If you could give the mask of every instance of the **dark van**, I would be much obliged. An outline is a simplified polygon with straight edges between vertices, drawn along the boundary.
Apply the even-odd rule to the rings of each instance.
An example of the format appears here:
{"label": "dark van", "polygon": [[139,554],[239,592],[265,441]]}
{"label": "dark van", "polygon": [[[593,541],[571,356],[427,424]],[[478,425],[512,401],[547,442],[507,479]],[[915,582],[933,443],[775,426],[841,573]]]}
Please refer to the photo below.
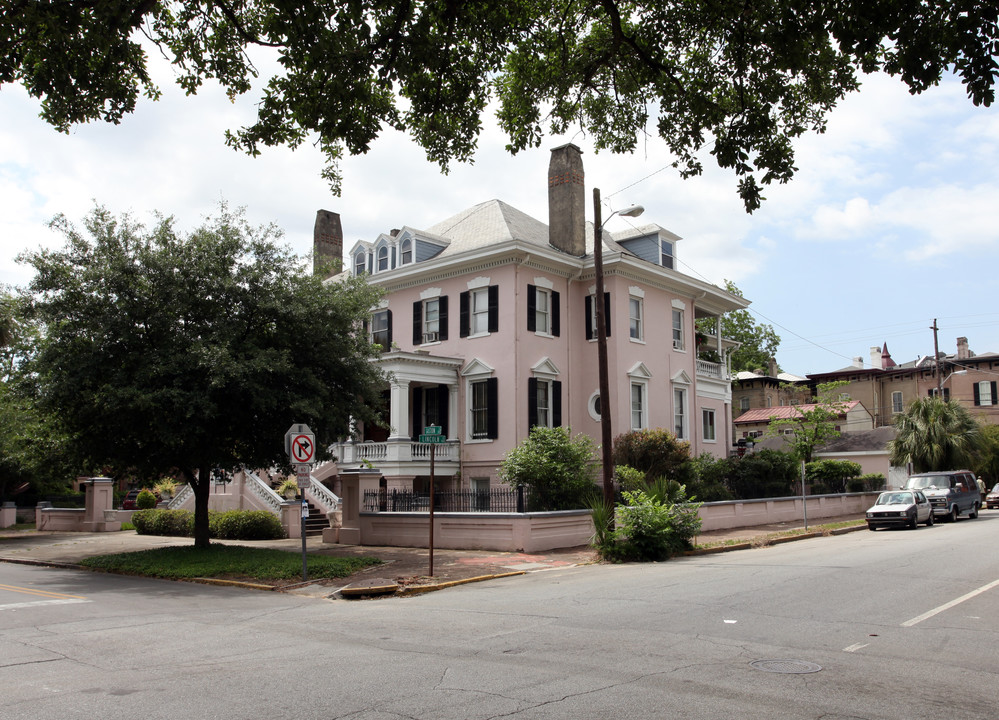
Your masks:
{"label": "dark van", "polygon": [[959,515],[967,514],[968,518],[977,518],[982,499],[974,474],[967,470],[938,471],[911,475],[906,482],[905,489],[922,491],[930,501],[935,516],[955,521]]}

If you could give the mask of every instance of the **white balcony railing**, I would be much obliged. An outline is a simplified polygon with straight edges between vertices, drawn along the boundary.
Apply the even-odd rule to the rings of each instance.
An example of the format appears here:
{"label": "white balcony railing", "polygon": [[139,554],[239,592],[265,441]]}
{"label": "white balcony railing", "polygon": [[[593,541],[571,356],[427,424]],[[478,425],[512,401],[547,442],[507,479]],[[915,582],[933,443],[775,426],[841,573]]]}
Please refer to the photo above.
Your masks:
{"label": "white balcony railing", "polygon": [[[431,445],[407,440],[376,442],[339,443],[334,450],[342,467],[369,462],[376,466],[380,463],[429,462]],[[459,443],[455,440],[435,445],[435,461],[457,461],[459,457]]]}
{"label": "white balcony railing", "polygon": [[703,360],[696,359],[696,372],[698,376],[723,380],[728,379],[727,374],[723,365]]}

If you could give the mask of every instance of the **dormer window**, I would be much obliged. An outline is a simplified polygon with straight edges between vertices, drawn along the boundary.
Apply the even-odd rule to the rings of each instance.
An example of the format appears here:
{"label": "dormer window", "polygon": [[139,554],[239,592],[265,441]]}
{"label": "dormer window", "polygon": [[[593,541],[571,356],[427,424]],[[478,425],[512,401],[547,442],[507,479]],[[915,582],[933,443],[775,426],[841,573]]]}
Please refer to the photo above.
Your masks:
{"label": "dormer window", "polygon": [[674,268],[673,259],[673,243],[666,240],[660,239],[660,264],[664,267],[672,269]]}
{"label": "dormer window", "polygon": [[407,238],[402,241],[400,248],[400,265],[406,265],[412,263],[413,259],[412,240]]}
{"label": "dormer window", "polygon": [[381,246],[377,252],[377,270],[380,272],[389,270],[389,252],[387,246]]}
{"label": "dormer window", "polygon": [[366,271],[366,253],[363,251],[359,251],[354,256],[354,275],[359,276]]}

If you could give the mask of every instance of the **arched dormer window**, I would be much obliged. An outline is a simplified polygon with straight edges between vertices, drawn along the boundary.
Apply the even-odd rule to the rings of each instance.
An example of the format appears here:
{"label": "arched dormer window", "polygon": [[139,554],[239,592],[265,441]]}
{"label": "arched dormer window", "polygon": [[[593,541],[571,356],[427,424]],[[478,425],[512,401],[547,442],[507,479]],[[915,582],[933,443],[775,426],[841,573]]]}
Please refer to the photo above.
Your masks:
{"label": "arched dormer window", "polygon": [[381,272],[389,270],[389,254],[388,247],[383,245],[377,250],[377,271]]}
{"label": "arched dormer window", "polygon": [[400,248],[400,265],[406,265],[412,263],[413,259],[412,240],[408,238],[402,241]]}
{"label": "arched dormer window", "polygon": [[366,271],[366,253],[362,250],[359,251],[354,254],[354,273],[357,277]]}

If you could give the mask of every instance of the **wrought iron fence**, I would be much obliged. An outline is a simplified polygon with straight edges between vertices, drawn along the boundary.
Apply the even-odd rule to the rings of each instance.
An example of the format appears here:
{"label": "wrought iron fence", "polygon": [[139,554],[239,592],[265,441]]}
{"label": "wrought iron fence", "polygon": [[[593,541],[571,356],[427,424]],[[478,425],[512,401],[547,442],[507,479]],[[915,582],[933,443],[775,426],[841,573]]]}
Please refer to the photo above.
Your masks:
{"label": "wrought iron fence", "polygon": [[[460,490],[434,491],[434,512],[526,512],[526,506],[523,487],[483,490]],[[395,489],[390,491],[365,491],[363,510],[367,512],[429,512],[430,502],[429,493]]]}

